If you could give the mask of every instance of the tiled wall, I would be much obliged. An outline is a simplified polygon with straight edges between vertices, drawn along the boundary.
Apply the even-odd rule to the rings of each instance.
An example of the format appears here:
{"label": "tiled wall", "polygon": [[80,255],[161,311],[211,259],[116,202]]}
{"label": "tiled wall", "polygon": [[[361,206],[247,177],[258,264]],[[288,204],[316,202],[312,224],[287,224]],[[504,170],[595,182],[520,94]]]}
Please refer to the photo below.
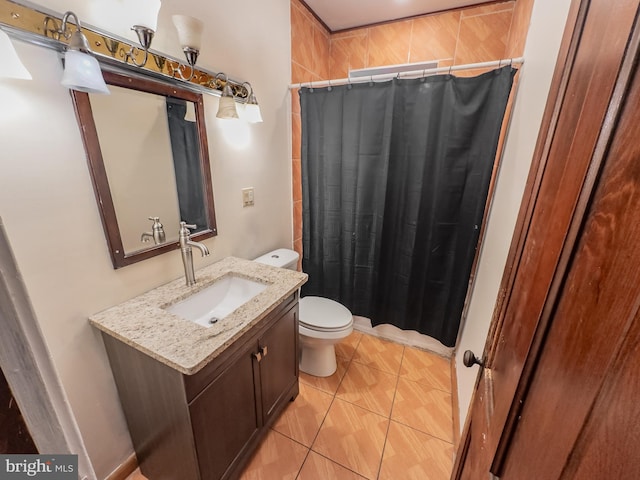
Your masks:
{"label": "tiled wall", "polygon": [[[379,66],[437,60],[440,66],[460,65],[522,56],[534,0],[514,0],[463,9],[331,34],[322,26],[299,0],[291,0],[292,76],[293,83],[345,78],[349,70]],[[294,227],[294,249],[302,253],[302,219],[300,106],[297,90],[292,90],[292,144]],[[455,73],[459,75],[474,75],[482,72],[477,70]]]}

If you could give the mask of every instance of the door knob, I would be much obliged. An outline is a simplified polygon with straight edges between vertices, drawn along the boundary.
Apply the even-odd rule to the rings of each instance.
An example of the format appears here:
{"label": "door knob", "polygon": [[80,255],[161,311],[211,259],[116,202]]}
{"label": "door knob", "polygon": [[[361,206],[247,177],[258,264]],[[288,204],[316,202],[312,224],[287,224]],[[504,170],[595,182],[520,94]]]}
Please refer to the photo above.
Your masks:
{"label": "door knob", "polygon": [[484,366],[481,360],[476,357],[474,353],[470,350],[466,350],[464,353],[463,358],[463,364],[467,367],[471,367],[475,364],[479,365],[480,367]]}

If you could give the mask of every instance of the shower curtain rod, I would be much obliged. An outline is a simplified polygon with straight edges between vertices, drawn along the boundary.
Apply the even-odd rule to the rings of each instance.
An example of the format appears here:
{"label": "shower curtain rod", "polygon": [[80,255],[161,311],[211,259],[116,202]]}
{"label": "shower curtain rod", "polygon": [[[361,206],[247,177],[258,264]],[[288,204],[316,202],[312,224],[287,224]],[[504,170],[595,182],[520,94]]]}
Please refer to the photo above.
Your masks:
{"label": "shower curtain rod", "polygon": [[364,77],[348,78],[326,80],[314,82],[307,82],[290,84],[288,89],[293,89],[307,87],[318,88],[348,84],[388,80],[395,78],[412,77],[419,77],[441,73],[449,73],[454,71],[504,66],[516,64],[520,65],[524,63],[524,56],[515,58],[476,63],[446,67],[442,67],[427,69],[423,69],[394,73],[373,75]]}

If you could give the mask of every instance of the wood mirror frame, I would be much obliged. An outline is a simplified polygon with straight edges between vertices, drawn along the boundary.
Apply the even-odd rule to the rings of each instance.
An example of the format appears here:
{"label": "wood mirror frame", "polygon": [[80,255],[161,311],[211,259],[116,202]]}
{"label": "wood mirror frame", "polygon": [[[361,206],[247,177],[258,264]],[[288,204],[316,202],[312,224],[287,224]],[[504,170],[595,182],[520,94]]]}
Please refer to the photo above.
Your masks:
{"label": "wood mirror frame", "polygon": [[[87,93],[70,90],[86,153],[88,165],[101,218],[114,268],[120,268],[164,253],[179,248],[178,240],[172,241],[127,253],[123,247],[123,242],[110,187],[89,96]],[[191,235],[195,242],[217,235],[217,231],[212,186],[211,170],[210,166],[202,95],[179,87],[144,78],[104,71],[103,75],[107,84],[139,91],[186,100],[195,103],[196,120],[199,142],[201,175],[205,200],[205,209],[208,221],[205,229]],[[179,225],[165,225],[165,232],[172,228],[178,233]]]}

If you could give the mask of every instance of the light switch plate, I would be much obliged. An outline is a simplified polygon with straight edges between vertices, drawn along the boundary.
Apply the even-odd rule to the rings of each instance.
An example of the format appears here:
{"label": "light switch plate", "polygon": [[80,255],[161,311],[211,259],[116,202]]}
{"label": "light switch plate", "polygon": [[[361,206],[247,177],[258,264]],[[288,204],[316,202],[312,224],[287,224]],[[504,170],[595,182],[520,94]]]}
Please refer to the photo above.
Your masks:
{"label": "light switch plate", "polygon": [[247,207],[255,205],[254,204],[254,188],[252,187],[242,188],[242,193],[243,207]]}

